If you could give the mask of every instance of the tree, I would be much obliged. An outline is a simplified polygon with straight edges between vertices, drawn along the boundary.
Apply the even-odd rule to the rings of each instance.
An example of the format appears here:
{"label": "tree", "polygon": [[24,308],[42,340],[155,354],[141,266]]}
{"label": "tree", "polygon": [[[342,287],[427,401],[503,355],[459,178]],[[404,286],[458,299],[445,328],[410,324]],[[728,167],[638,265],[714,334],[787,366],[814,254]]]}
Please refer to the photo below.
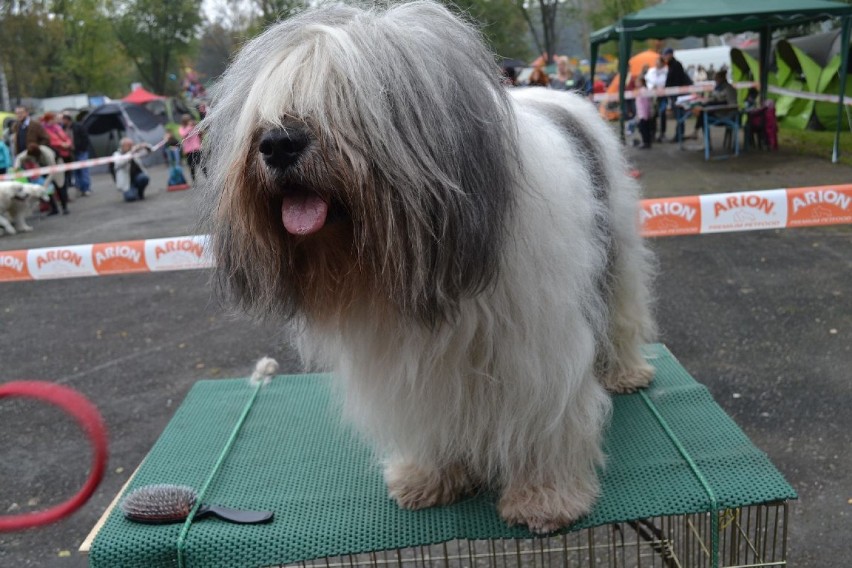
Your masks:
{"label": "tree", "polygon": [[535,4],[529,0],[515,0],[516,4],[528,26],[539,53],[546,55],[547,63],[551,63],[555,54],[555,47],[559,41],[556,28],[557,17],[561,3],[559,0],[538,0]]}
{"label": "tree", "polygon": [[132,65],[126,56],[113,32],[112,26],[107,15],[107,2],[103,0],[54,0],[52,13],[56,22],[61,25],[62,50],[60,54],[61,77],[62,83],[60,89],[67,93],[75,92],[94,93],[102,93],[114,96],[119,96],[125,93],[132,76]]}
{"label": "tree", "polygon": [[146,84],[158,94],[177,93],[179,86],[177,82],[169,82],[170,76],[176,78],[179,74],[181,58],[189,55],[194,45],[196,33],[201,22],[201,0],[113,0],[113,24],[116,36]]}
{"label": "tree", "polygon": [[227,28],[220,22],[208,24],[199,41],[199,50],[193,67],[202,77],[213,78],[219,77],[226,69],[232,55],[238,46],[239,42],[233,30]]}
{"label": "tree", "polygon": [[258,34],[271,24],[291,17],[310,7],[320,5],[325,0],[227,0],[224,5],[220,5],[220,13],[216,19],[215,23],[228,28],[233,32],[249,39]]}
{"label": "tree", "polygon": [[517,11],[516,0],[457,0],[451,4],[464,10],[473,19],[480,24],[481,30],[488,44],[496,54],[501,56],[522,59],[528,59],[530,52],[525,36],[526,24],[522,14]]}
{"label": "tree", "polygon": [[30,2],[5,2],[0,5],[0,36],[3,42],[3,47],[0,51],[0,62],[4,66],[10,97],[15,104],[25,97],[48,96],[49,92],[52,42],[56,27],[51,24],[49,16],[49,1],[32,1]]}
{"label": "tree", "polygon": [[306,8],[313,4],[307,0],[253,0],[249,3],[254,7],[258,14],[258,18],[256,24],[260,29],[258,31],[277,21],[283,20],[293,16],[306,9]]}

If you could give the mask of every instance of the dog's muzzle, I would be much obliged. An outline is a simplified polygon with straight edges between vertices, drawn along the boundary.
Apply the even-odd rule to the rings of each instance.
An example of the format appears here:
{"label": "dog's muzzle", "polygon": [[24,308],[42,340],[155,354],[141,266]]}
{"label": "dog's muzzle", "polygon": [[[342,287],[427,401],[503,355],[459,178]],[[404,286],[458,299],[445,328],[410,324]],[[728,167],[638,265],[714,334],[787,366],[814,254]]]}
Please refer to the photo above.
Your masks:
{"label": "dog's muzzle", "polygon": [[273,128],[263,134],[260,141],[259,150],[267,167],[279,173],[283,173],[295,164],[310,144],[309,134],[299,127],[289,127],[287,128]]}
{"label": "dog's muzzle", "polygon": [[329,203],[310,188],[306,187],[294,180],[300,176],[288,175],[292,170],[311,143],[310,135],[304,127],[297,125],[287,125],[282,128],[272,128],[262,134],[258,148],[265,165],[272,173],[275,180],[279,183],[282,196],[281,207],[281,217],[284,228],[289,234],[305,236],[315,233],[324,227],[329,217]]}

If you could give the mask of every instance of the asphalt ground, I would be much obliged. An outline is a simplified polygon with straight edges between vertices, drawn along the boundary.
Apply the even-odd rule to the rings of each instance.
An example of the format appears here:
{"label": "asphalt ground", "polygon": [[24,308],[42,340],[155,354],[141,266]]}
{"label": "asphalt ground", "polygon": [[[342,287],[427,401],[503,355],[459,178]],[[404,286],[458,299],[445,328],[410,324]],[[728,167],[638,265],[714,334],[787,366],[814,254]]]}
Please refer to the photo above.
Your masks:
{"label": "asphalt ground", "polygon": [[[659,261],[657,313],[663,342],[776,465],[800,495],[791,507],[789,549],[790,566],[846,566],[852,525],[852,376],[852,271],[852,227],[845,226],[652,239]],[[105,479],[89,502],[69,518],[48,527],[0,535],[0,566],[83,567],[87,562],[76,549],[159,436],[190,387],[201,378],[246,376],[260,355],[277,357],[284,373],[302,371],[298,358],[287,344],[287,328],[253,323],[220,307],[212,297],[203,270],[0,284],[0,382],[27,379],[51,380],[77,389],[97,405],[109,428],[110,458]],[[76,425],[50,406],[20,400],[0,399],[0,514],[27,512],[57,504],[75,492],[87,475],[90,457],[86,441]],[[107,174],[94,176],[94,195],[70,203],[70,215],[31,219],[32,233],[0,237],[0,250],[197,234],[195,191],[166,192],[166,168],[154,167],[146,201],[124,204]],[[647,198],[852,182],[852,168],[787,153],[752,152],[731,160],[704,162],[702,152],[665,143],[643,151],[627,149],[632,162],[640,169]],[[844,150],[852,153],[852,140],[846,137]]]}

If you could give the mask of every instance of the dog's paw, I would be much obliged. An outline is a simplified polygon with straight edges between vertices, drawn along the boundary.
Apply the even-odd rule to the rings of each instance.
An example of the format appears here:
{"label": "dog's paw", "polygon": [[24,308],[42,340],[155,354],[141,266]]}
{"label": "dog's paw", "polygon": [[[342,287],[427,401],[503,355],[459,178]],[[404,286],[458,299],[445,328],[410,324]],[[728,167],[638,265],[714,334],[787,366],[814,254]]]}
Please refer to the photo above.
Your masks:
{"label": "dog's paw", "polygon": [[548,534],[567,526],[590,511],[596,498],[596,490],[572,492],[568,491],[561,491],[549,486],[526,486],[504,490],[498,503],[498,509],[501,517],[509,526],[526,525],[531,532],[539,534]]}
{"label": "dog's paw", "polygon": [[400,461],[390,463],[385,466],[384,475],[389,494],[402,508],[414,510],[436,506],[443,506],[454,502],[463,496],[473,491],[474,485],[463,467],[452,467],[441,470],[427,468],[408,462]]}
{"label": "dog's paw", "polygon": [[29,232],[33,231],[33,228],[30,226],[21,226],[23,227],[19,227],[18,230],[20,232]]}
{"label": "dog's paw", "polygon": [[1,229],[5,234],[9,235],[13,235],[17,233],[17,232],[14,228],[10,227]]}
{"label": "dog's paw", "polygon": [[602,380],[603,386],[610,392],[616,394],[627,394],[646,387],[652,382],[655,372],[654,367],[644,363],[634,368],[628,369],[618,369],[607,374]]}

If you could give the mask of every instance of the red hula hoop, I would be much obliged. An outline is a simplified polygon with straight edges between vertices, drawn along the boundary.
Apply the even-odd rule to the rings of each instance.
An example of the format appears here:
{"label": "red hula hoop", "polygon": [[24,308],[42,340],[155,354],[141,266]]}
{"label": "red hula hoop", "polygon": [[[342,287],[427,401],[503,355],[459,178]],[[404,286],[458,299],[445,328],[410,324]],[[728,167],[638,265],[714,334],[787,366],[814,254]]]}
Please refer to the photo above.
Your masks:
{"label": "red hula hoop", "polygon": [[69,515],[85,503],[94,492],[104,475],[108,454],[108,446],[106,429],[97,408],[85,397],[73,389],[52,383],[39,381],[14,381],[0,385],[0,397],[23,397],[36,399],[50,403],[58,407],[76,419],[88,436],[94,452],[91,470],[88,478],[79,492],[67,501],[43,511],[7,516],[0,516],[0,532],[8,532],[40,526],[55,522]]}

